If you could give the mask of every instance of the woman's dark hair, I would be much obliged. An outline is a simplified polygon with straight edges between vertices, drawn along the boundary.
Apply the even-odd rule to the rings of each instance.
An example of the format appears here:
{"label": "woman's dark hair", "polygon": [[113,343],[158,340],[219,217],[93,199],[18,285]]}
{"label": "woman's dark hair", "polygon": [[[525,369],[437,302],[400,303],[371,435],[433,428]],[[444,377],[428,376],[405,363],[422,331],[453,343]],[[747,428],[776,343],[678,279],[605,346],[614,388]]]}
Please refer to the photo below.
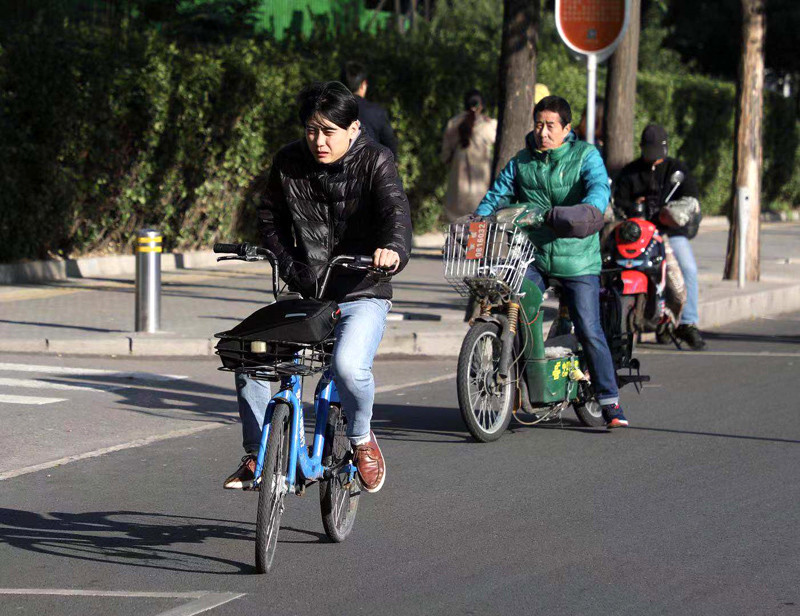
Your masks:
{"label": "woman's dark hair", "polygon": [[479,90],[474,89],[467,92],[464,97],[464,109],[467,113],[466,118],[458,125],[459,141],[461,146],[464,150],[469,146],[478,112],[478,107],[482,108],[485,106],[483,96]]}
{"label": "woman's dark hair", "polygon": [[535,106],[533,112],[534,121],[539,112],[548,111],[558,113],[560,118],[562,127],[564,127],[572,122],[572,113],[569,103],[564,99],[558,96],[551,95],[543,98]]}
{"label": "woman's dark hair", "polygon": [[341,128],[347,128],[358,119],[359,112],[357,100],[350,90],[342,83],[335,81],[315,82],[304,88],[297,97],[300,123],[304,126],[316,115],[320,115]]}

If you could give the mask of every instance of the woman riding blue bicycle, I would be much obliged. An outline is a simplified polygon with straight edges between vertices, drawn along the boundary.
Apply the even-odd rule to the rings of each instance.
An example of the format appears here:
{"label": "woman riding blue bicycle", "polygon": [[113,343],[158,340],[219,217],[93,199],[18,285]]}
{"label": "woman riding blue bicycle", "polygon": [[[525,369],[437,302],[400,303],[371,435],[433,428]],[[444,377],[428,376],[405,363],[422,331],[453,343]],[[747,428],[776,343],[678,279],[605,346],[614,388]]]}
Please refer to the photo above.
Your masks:
{"label": "woman riding blue bicycle", "polygon": [[[407,265],[411,248],[411,225],[409,205],[390,150],[374,142],[360,129],[357,100],[340,82],[312,83],[298,95],[299,119],[306,137],[280,148],[274,159],[259,206],[258,217],[262,245],[276,256],[281,275],[289,284],[289,288],[308,298],[317,297],[323,273],[330,260],[339,255],[372,255],[372,265],[396,274]],[[374,396],[373,361],[384,331],[392,293],[390,280],[365,271],[348,271],[332,279],[325,291],[325,298],[337,301],[342,314],[336,325],[332,362],[334,379],[347,421],[347,433],[353,449],[353,459],[364,491],[378,492],[386,477],[385,462],[370,426]],[[272,394],[269,383],[238,372],[236,382],[245,454],[239,469],[225,480],[225,489],[248,489],[254,487],[256,464],[266,412]]]}

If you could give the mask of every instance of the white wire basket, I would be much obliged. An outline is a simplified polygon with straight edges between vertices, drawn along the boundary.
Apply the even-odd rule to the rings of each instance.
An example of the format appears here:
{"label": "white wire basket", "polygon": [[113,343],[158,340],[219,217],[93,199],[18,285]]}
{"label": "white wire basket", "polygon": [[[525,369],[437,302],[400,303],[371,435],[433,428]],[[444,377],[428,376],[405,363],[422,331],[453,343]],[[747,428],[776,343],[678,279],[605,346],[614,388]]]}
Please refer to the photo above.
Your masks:
{"label": "white wire basket", "polygon": [[527,268],[535,259],[535,247],[528,238],[526,233],[509,222],[472,222],[451,224],[447,234],[444,250],[444,278],[463,296],[467,297],[479,289],[485,291],[492,290],[501,294],[515,293],[519,292]]}

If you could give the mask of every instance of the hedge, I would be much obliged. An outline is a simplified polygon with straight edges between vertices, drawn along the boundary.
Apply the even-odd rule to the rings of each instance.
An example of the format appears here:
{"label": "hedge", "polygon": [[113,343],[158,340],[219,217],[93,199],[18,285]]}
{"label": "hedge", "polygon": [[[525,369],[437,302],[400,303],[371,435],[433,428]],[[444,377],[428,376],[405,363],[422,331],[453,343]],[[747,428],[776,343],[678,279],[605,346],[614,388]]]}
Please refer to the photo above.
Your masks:
{"label": "hedge", "polygon": [[[254,201],[258,193],[258,178],[281,145],[301,136],[293,102],[296,92],[312,79],[336,79],[343,59],[359,59],[371,68],[369,97],[386,105],[399,138],[398,165],[410,198],[416,231],[431,230],[439,221],[447,174],[438,157],[442,130],[448,118],[460,110],[462,93],[477,85],[495,108],[499,17],[487,0],[469,29],[461,27],[457,10],[443,11],[434,22],[404,36],[391,30],[375,33],[323,32],[309,40],[280,42],[254,38],[206,41],[180,40],[151,27],[91,28],[65,21],[19,24],[0,39],[0,261],[129,251],[136,229],[150,225],[163,229],[167,249],[186,250],[210,245],[213,241],[252,238]],[[660,121],[671,133],[673,151],[689,162],[701,181],[703,206],[708,214],[722,212],[730,198],[734,91],[732,84],[674,72],[640,74],[637,114],[637,133],[647,121]],[[775,208],[800,202],[800,171],[797,167],[800,128],[789,104],[770,98],[765,116],[764,204]],[[545,29],[541,43],[538,80],[572,101],[578,113],[585,102],[584,70]]]}

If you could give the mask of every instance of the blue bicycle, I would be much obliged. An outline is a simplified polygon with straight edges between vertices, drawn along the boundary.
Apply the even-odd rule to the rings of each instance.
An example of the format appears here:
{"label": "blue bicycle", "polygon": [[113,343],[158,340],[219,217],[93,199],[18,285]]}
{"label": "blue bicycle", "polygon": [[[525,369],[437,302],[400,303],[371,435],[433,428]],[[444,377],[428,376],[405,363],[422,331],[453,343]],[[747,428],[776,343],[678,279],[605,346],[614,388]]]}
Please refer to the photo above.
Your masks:
{"label": "blue bicycle", "polygon": [[[271,261],[276,302],[257,311],[231,330],[217,334],[217,353],[224,363],[221,369],[246,374],[253,378],[280,382],[279,389],[268,404],[255,473],[256,480],[254,489],[259,491],[256,533],[256,570],[264,574],[272,568],[285,496],[291,491],[303,495],[307,486],[319,481],[322,519],[326,535],[334,542],[342,542],[353,529],[360,492],[360,485],[346,432],[347,424],[330,370],[334,328],[340,314],[336,302],[316,299],[303,299],[295,294],[282,295],[278,289],[278,266],[274,255],[266,249],[247,244],[215,244],[214,252],[235,254],[217,260]],[[386,271],[372,266],[372,257],[340,255],[329,262],[316,296],[322,298],[333,268],[366,271],[386,277]],[[314,399],[315,422],[313,443],[310,450],[307,444],[302,396],[303,377],[322,372],[322,376],[317,386]]]}

